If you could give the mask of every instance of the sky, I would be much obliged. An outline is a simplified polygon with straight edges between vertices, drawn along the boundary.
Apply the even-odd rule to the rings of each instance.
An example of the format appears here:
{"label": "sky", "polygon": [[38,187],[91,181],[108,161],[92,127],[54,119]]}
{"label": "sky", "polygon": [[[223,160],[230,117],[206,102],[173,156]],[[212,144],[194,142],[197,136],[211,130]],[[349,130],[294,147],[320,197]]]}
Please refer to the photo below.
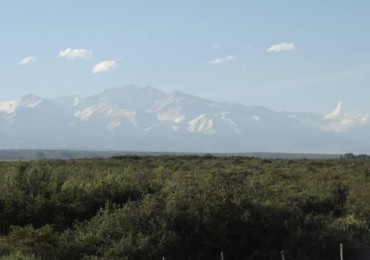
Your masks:
{"label": "sky", "polygon": [[326,114],[335,108],[338,102],[342,102],[344,111],[370,113],[370,0],[312,0],[308,1],[288,0],[190,0],[186,1],[172,0],[21,0],[5,0],[0,2],[0,100],[16,99],[29,93],[48,98],[66,95],[92,96],[106,89],[133,84],[141,86],[151,86],[167,92],[176,90],[218,101],[235,102],[249,106],[260,105],[276,111],[307,112]]}

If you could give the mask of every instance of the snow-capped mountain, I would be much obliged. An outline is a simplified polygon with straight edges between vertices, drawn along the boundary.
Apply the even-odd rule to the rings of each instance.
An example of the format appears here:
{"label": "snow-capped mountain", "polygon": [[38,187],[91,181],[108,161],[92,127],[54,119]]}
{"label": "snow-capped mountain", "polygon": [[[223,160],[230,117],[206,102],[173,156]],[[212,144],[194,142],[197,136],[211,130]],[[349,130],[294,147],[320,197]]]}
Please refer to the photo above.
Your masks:
{"label": "snow-capped mountain", "polygon": [[369,115],[356,113],[349,114],[344,112],[341,103],[331,112],[323,116],[306,113],[275,112],[263,107],[250,107],[237,104],[217,102],[197,97],[180,92],[165,93],[151,87],[144,88],[130,85],[122,88],[110,89],[91,97],[66,96],[53,99],[45,99],[32,95],[28,95],[18,100],[4,101],[0,102],[0,148],[7,149],[24,148],[59,149],[150,151],[197,152],[277,152],[332,153],[352,152],[357,153],[370,153],[370,124]]}

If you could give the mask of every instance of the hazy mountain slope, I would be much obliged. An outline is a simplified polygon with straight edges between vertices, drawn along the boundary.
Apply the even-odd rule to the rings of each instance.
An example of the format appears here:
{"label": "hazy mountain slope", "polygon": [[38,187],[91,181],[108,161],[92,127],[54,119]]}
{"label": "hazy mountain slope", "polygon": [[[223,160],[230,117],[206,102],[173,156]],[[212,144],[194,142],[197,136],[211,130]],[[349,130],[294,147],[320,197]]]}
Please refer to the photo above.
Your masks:
{"label": "hazy mountain slope", "polygon": [[207,152],[282,152],[339,153],[349,152],[370,153],[370,128],[368,115],[354,113],[350,114],[344,113],[341,104],[331,112],[324,116],[305,113],[275,112],[263,107],[250,107],[237,104],[217,102],[197,97],[181,92],[165,93],[150,87],[143,88],[131,85],[121,88],[110,89],[90,97],[67,96],[50,99],[45,99],[31,95],[26,96],[18,100],[0,102],[0,148],[70,149],[119,150],[142,151]]}

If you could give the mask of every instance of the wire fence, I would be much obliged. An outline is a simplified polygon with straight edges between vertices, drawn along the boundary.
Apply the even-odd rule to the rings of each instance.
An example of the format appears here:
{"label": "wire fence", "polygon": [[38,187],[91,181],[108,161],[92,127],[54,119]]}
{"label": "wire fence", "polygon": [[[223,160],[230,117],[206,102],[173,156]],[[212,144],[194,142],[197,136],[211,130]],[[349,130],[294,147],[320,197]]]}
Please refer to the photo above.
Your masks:
{"label": "wire fence", "polygon": [[[344,256],[343,243],[340,243],[339,248],[339,254],[340,260],[344,260]],[[280,255],[282,260],[289,260],[289,256],[287,257],[283,249],[281,252],[280,250]],[[224,255],[224,252],[221,251],[220,254],[220,260],[227,260]],[[254,255],[250,258],[245,259],[247,260],[251,260],[253,259],[255,255]],[[164,255],[161,260],[166,260],[166,258]],[[366,259],[369,260],[370,260],[370,259]]]}

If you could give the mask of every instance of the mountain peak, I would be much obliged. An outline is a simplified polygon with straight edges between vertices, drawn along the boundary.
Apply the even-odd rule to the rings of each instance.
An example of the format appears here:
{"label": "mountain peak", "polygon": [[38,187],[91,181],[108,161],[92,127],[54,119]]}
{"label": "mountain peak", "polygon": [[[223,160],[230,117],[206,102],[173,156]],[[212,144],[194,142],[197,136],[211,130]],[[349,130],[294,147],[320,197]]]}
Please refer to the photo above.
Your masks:
{"label": "mountain peak", "polygon": [[130,85],[126,85],[121,87],[112,88],[105,90],[104,91],[100,93],[100,95],[119,94],[125,93],[127,94],[140,93],[144,93],[153,92],[160,93],[164,94],[161,91],[153,87],[149,86],[143,87],[131,84]]}
{"label": "mountain peak", "polygon": [[194,99],[203,100],[205,101],[206,99],[192,95],[181,91],[174,91],[169,94],[169,95],[175,98],[185,98],[189,99],[187,98]]}
{"label": "mountain peak", "polygon": [[112,103],[115,103],[126,108],[137,110],[145,110],[157,100],[162,99],[166,94],[152,87],[141,87],[134,85],[128,85],[123,87],[109,89],[103,92],[97,96],[99,99],[103,99],[108,101]]}
{"label": "mountain peak", "polygon": [[22,97],[20,103],[21,106],[24,107],[30,108],[35,107],[42,102],[42,98],[34,95],[33,94],[29,94],[27,95]]}

